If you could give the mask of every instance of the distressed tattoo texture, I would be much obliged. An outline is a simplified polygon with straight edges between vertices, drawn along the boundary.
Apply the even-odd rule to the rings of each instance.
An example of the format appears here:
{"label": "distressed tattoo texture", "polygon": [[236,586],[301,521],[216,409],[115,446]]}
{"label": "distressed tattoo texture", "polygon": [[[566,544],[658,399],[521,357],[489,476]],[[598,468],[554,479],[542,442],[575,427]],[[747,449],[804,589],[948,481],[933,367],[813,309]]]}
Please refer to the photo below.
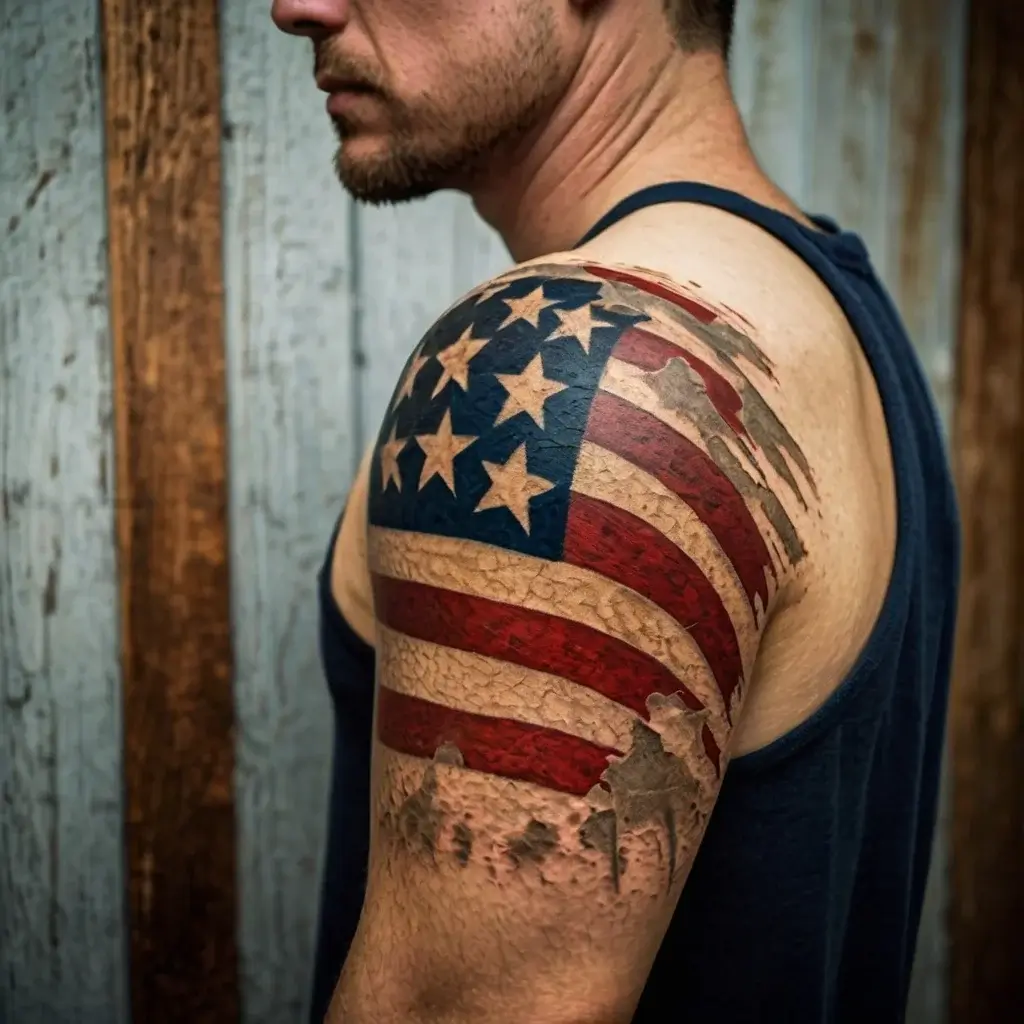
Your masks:
{"label": "distressed tattoo texture", "polygon": [[717,795],[727,744],[768,609],[780,586],[806,556],[792,513],[817,501],[816,483],[801,448],[765,399],[778,389],[773,367],[740,315],[708,306],[678,285],[648,271],[575,262],[521,267],[461,301],[440,319],[411,355],[391,401],[373,456],[369,488],[369,554],[379,636],[377,738],[388,758],[391,789],[378,794],[378,817],[389,835],[420,855],[462,869],[484,863],[491,875],[554,869],[568,857],[602,865],[605,882],[620,891],[635,863],[655,861],[665,891],[684,876]]}

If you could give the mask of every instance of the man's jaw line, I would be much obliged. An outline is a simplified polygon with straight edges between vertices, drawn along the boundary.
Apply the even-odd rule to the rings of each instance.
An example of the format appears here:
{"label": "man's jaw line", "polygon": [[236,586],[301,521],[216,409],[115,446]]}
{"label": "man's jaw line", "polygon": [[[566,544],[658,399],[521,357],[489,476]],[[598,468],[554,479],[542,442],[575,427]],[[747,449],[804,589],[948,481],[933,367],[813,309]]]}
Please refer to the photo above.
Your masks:
{"label": "man's jaw line", "polygon": [[648,65],[644,81],[626,84],[622,67],[578,76],[546,123],[519,146],[517,152],[500,161],[506,172],[483,174],[469,192],[479,215],[500,234],[517,263],[572,248],[599,217],[634,190],[669,179],[713,180],[725,153],[758,174],[732,101],[721,58],[713,55],[686,55],[674,50],[657,66]]}

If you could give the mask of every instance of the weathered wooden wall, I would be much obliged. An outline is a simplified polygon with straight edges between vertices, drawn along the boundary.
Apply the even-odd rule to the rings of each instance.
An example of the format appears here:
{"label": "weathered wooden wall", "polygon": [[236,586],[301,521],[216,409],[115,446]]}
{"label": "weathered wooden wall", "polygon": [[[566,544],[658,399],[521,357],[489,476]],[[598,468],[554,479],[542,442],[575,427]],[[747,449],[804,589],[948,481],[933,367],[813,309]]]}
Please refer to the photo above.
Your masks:
{"label": "weathered wooden wall", "polygon": [[112,361],[107,304],[107,263],[100,65],[95,6],[68,0],[2,1],[0,9],[0,729],[0,1022],[125,1022],[127,973],[122,835],[121,705],[118,600],[115,556]]}
{"label": "weathered wooden wall", "polygon": [[[242,1019],[248,1024],[284,1024],[303,1020],[311,961],[330,740],[330,717],[316,650],[315,574],[364,442],[375,432],[396,373],[424,327],[457,294],[510,262],[503,247],[460,196],[444,195],[399,209],[355,209],[340,192],[329,165],[334,141],[311,83],[309,46],[274,33],[264,5],[225,0],[220,3],[223,107],[223,279],[230,464],[229,521],[237,737],[235,783]],[[4,118],[0,173],[0,490],[0,666],[3,670],[0,736],[0,1021],[127,1020],[120,796],[120,681],[111,468],[112,433],[97,15],[93,5],[63,0],[0,0],[0,100]],[[948,408],[957,278],[963,0],[741,0],[733,65],[738,96],[763,162],[808,209],[830,213],[864,234],[910,325],[944,408]],[[910,1019],[939,1024],[945,1003],[944,846],[940,845],[921,943]]]}

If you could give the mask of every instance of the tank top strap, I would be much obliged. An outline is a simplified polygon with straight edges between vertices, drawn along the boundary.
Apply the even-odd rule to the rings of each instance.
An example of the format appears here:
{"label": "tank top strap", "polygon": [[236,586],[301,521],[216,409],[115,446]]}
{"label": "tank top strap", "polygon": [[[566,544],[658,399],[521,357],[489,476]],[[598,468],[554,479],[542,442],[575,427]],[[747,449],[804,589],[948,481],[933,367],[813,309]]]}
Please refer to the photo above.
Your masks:
{"label": "tank top strap", "polygon": [[849,269],[861,269],[868,277],[872,273],[867,248],[857,234],[840,229],[833,219],[820,215],[805,214],[814,226],[810,227],[779,211],[765,206],[741,194],[704,183],[689,181],[671,181],[645,187],[624,198],[598,220],[576,244],[577,248],[591,241],[614,225],[640,210],[658,205],[676,203],[690,203],[716,207],[757,224],[794,249],[806,259],[806,243],[810,242],[819,249],[826,260]]}

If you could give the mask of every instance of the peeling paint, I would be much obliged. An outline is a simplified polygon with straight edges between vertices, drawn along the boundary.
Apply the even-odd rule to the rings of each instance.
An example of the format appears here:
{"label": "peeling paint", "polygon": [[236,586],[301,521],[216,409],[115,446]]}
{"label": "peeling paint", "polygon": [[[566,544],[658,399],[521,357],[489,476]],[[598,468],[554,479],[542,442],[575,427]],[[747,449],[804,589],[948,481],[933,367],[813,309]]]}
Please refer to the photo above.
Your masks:
{"label": "peeling paint", "polygon": [[632,745],[626,756],[611,760],[600,781],[586,797],[593,810],[577,831],[583,847],[604,853],[608,859],[610,875],[617,892],[626,867],[620,846],[621,836],[655,826],[663,835],[668,848],[667,887],[672,885],[680,868],[679,841],[695,844],[714,798],[710,794],[717,789],[717,773],[704,752],[702,734],[709,712],[692,712],[676,697],[653,696],[648,700],[651,726],[638,719],[634,724]]}
{"label": "peeling paint", "polygon": [[455,847],[455,855],[460,864],[464,867],[468,864],[472,853],[474,838],[472,830],[464,820],[456,823],[453,830],[453,843]]}
{"label": "peeling paint", "polygon": [[558,841],[558,830],[553,826],[535,819],[530,821],[523,832],[509,839],[507,850],[508,856],[518,867],[526,863],[540,863],[556,848]]}

